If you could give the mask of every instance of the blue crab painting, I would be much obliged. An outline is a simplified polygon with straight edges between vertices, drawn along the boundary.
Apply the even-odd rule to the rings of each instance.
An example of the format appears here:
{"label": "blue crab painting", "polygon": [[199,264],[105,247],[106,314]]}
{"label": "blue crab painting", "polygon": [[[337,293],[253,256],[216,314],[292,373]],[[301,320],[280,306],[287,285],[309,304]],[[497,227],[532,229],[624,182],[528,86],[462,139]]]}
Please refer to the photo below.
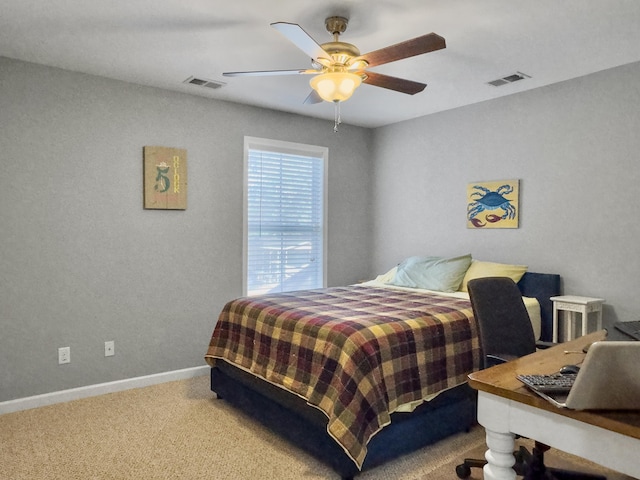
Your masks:
{"label": "blue crab painting", "polygon": [[[516,219],[516,209],[512,203],[514,201],[505,197],[514,191],[514,186],[511,184],[504,184],[493,190],[480,185],[473,185],[472,189],[475,190],[469,196],[470,202],[467,207],[467,217],[473,226],[478,228],[486,226],[489,223],[494,223],[504,220],[511,220]],[[479,214],[483,212],[498,210],[500,208],[503,212],[501,216],[494,213],[488,213],[483,216],[487,223],[484,223],[481,218],[478,218]]]}

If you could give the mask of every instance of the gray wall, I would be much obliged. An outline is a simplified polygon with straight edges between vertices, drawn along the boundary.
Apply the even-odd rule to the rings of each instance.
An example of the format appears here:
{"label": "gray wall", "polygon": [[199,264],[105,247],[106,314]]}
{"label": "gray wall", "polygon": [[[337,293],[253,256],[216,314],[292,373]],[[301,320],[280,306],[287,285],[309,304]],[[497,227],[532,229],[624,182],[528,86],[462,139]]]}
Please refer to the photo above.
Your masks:
{"label": "gray wall", "polygon": [[[560,273],[563,279],[564,293],[605,298],[605,325],[614,320],[632,320],[640,318],[639,274],[640,268],[640,216],[638,196],[640,173],[640,62],[566,82],[382,128],[375,130],[374,153],[375,157],[374,248],[372,255],[374,272],[382,272],[409,255],[452,255],[468,253],[481,260],[527,264],[532,271]],[[466,228],[466,187],[469,182],[520,178],[521,228],[512,230],[471,230]]]}
{"label": "gray wall", "polygon": [[[242,293],[242,239],[243,135],[327,146],[329,150],[329,237],[328,284],[333,285],[352,283],[368,275],[371,231],[369,197],[371,189],[370,130],[342,125],[339,135],[333,134],[333,123],[146,87],[0,58],[0,401],[125,378],[201,365],[217,315],[226,301]],[[188,208],[185,212],[142,209],[142,149],[146,144],[188,149]],[[71,346],[71,364],[57,366],[57,347]],[[116,357],[104,358],[105,340],[115,340]]]}
{"label": "gray wall", "polygon": [[[329,146],[329,285],[347,284],[383,271],[412,254],[450,255],[469,252],[478,259],[529,264],[531,270],[562,274],[565,293],[605,297],[605,321],[637,319],[640,315],[635,283],[640,265],[640,229],[636,186],[639,180],[640,124],[640,64],[633,64],[552,86],[369,131],[344,125],[336,136],[328,122],[149,88],[0,58],[0,395],[0,401],[97,383],[200,365],[216,318],[225,301],[242,293],[242,148],[244,135]],[[189,208],[182,212],[142,210],[142,148],[145,144],[187,148],[189,165]],[[515,230],[468,230],[465,223],[467,182],[519,178],[521,182],[521,227]],[[72,346],[72,364],[57,366],[58,346]],[[103,358],[104,340],[116,341],[116,357]]]}

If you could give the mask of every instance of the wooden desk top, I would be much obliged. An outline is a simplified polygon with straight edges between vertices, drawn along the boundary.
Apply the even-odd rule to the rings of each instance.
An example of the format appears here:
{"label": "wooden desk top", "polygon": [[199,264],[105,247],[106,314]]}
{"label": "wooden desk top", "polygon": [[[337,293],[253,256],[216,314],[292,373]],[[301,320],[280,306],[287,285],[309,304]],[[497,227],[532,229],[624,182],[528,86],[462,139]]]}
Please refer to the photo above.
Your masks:
{"label": "wooden desk top", "polygon": [[469,379],[469,385],[475,389],[513,400],[525,404],[542,409],[629,436],[640,439],[640,411],[577,411],[556,407],[530,391],[516,378],[516,374],[547,374],[557,372],[563,365],[572,364],[581,364],[584,360],[585,354],[582,349],[593,342],[603,340],[606,336],[606,331],[602,330],[555,346],[512,361],[470,374]]}

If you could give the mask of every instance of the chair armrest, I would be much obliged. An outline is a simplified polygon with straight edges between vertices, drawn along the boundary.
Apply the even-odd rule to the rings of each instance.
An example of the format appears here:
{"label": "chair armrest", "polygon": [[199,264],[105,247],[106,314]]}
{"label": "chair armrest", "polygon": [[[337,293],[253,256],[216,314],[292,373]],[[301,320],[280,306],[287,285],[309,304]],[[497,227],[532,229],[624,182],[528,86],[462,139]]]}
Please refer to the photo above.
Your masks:
{"label": "chair armrest", "polygon": [[488,354],[485,358],[485,368],[508,362],[508,361],[515,360],[518,356],[508,355],[498,355]]}
{"label": "chair armrest", "polygon": [[536,342],[536,348],[539,349],[547,349],[556,345],[558,344],[556,343],[544,341],[539,341],[541,340],[537,341]]}

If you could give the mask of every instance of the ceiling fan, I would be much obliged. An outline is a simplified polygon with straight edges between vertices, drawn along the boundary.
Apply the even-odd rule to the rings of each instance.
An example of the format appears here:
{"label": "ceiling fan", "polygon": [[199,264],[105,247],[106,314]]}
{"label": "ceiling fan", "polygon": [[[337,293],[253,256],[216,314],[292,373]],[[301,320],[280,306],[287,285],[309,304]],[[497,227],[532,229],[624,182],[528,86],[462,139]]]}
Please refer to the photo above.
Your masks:
{"label": "ceiling fan", "polygon": [[297,24],[282,22],[271,23],[271,26],[277,30],[312,59],[312,69],[230,72],[224,72],[223,76],[252,76],[305,74],[316,75],[309,81],[313,90],[306,99],[304,103],[332,102],[336,104],[336,128],[339,121],[338,104],[348,99],[362,82],[372,85],[411,95],[424,91],[426,84],[369,71],[366,69],[406,58],[446,48],[444,37],[431,33],[364,54],[354,45],[339,40],[339,36],[347,29],[348,19],[340,16],[332,16],[325,19],[325,27],[333,37],[333,41],[319,44]]}

